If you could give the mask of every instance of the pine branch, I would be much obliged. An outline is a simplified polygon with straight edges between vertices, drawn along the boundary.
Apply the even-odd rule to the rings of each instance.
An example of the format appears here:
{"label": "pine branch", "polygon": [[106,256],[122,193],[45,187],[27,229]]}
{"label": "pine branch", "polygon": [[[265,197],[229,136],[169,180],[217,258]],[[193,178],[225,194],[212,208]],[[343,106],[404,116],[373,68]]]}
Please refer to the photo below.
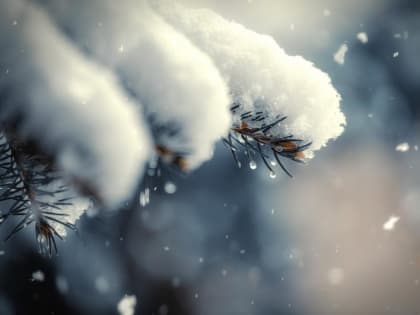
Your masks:
{"label": "pine branch", "polygon": [[[253,158],[255,156],[260,157],[264,164],[270,172],[271,177],[277,176],[273,167],[277,164],[289,177],[293,177],[284,165],[281,159],[286,158],[295,162],[304,163],[305,154],[304,151],[310,147],[311,142],[303,143],[303,140],[296,138],[292,135],[280,136],[273,131],[274,127],[278,126],[287,119],[286,115],[282,117],[278,116],[272,119],[260,111],[256,112],[248,111],[239,115],[240,119],[240,123],[232,127],[227,138],[224,139],[224,143],[228,146],[238,167],[242,165],[238,155],[239,152],[244,152],[251,168],[256,168],[256,163]],[[233,115],[237,115],[237,112],[241,110],[241,105],[235,102],[231,107],[231,111]]]}
{"label": "pine branch", "polygon": [[11,136],[6,136],[6,132],[0,132],[0,205],[7,211],[2,210],[0,217],[0,225],[12,217],[18,218],[19,221],[6,237],[6,241],[28,226],[35,225],[35,233],[40,252],[50,256],[58,251],[55,238],[63,239],[56,229],[57,224],[72,230],[76,230],[75,225],[66,221],[67,214],[63,211],[63,207],[72,205],[71,198],[58,198],[68,192],[70,188],[64,184],[57,185],[61,180],[60,176],[54,168],[50,159],[46,156],[35,153],[32,146],[26,144]]}

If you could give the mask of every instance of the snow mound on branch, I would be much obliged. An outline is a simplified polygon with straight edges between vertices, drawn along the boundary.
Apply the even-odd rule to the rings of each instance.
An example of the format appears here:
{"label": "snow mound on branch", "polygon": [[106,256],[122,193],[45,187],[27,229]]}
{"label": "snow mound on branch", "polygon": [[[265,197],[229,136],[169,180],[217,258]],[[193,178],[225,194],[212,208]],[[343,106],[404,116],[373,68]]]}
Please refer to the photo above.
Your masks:
{"label": "snow mound on branch", "polygon": [[185,155],[189,170],[195,168],[212,156],[214,143],[227,133],[231,124],[229,109],[230,99],[228,95],[228,89],[219,72],[209,57],[198,49],[182,34],[176,31],[142,1],[129,1],[117,2],[109,0],[103,1],[63,0],[40,1],[60,26],[67,31],[75,42],[103,63],[114,68],[131,94],[142,101],[151,124],[156,146],[181,155]]}
{"label": "snow mound on branch", "polygon": [[256,112],[262,112],[266,117],[287,116],[286,120],[271,130],[280,137],[290,135],[308,142],[312,141],[312,145],[307,152],[306,156],[326,145],[329,139],[333,139],[339,136],[344,130],[345,118],[340,109],[340,96],[334,88],[328,75],[315,67],[312,63],[299,56],[289,56],[278,45],[272,37],[254,32],[237,23],[228,21],[210,10],[206,9],[189,9],[167,1],[160,1],[153,6],[164,18],[178,30],[184,33],[197,46],[210,55],[229,85],[234,103],[241,104],[240,110],[235,113],[234,118],[237,124],[240,119],[240,115],[249,111]]}
{"label": "snow mound on branch", "polygon": [[0,70],[0,95],[1,99],[0,122],[18,121],[20,135],[35,142],[46,152],[54,156],[58,166],[72,178],[93,190],[107,206],[115,206],[130,196],[146,162],[149,151],[149,136],[138,109],[120,87],[114,75],[101,66],[86,58],[58,31],[44,12],[29,2],[12,0],[0,2]]}

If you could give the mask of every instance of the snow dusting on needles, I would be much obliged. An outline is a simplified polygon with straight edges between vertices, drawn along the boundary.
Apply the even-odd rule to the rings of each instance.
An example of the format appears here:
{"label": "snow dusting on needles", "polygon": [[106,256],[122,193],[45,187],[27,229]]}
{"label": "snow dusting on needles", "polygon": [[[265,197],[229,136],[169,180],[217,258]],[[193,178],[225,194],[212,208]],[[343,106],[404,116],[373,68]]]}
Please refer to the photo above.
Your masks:
{"label": "snow dusting on needles", "polygon": [[137,305],[137,300],[136,296],[132,295],[125,295],[119,302],[117,306],[117,309],[120,315],[134,315],[135,309],[136,303]]}
{"label": "snow dusting on needles", "polygon": [[348,50],[348,48],[347,44],[342,44],[339,48],[334,55],[334,61],[339,64],[342,65],[345,63],[345,57]]}
{"label": "snow dusting on needles", "polygon": [[317,150],[326,145],[329,139],[334,139],[344,131],[345,118],[340,109],[340,96],[334,88],[328,75],[315,67],[312,63],[299,56],[289,56],[278,45],[272,37],[254,32],[237,23],[225,19],[210,10],[204,9],[188,9],[171,2],[160,1],[156,8],[176,29],[182,31],[195,44],[210,56],[222,74],[229,86],[233,101],[233,106],[239,105],[234,112],[234,127],[241,127],[242,117],[248,113],[254,116],[255,120],[249,119],[246,127],[250,129],[261,125],[260,119],[267,119],[271,121],[288,116],[285,120],[271,128],[270,132],[278,138],[289,136],[300,139],[306,143],[312,142],[305,157],[311,157],[313,151]]}

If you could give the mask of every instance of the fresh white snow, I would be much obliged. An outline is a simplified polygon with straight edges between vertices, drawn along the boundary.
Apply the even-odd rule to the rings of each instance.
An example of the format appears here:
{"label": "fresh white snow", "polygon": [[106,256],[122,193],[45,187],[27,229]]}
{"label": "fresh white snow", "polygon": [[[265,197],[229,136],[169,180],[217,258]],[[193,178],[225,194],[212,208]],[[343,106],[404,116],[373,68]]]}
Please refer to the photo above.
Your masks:
{"label": "fresh white snow", "polygon": [[256,112],[260,111],[274,121],[277,116],[287,116],[287,119],[271,131],[279,136],[292,135],[305,141],[312,141],[312,145],[307,152],[307,158],[314,151],[326,145],[329,139],[334,139],[344,131],[345,118],[340,109],[340,96],[334,88],[328,75],[317,68],[310,62],[299,56],[290,56],[269,36],[256,33],[235,22],[229,21],[209,9],[189,9],[171,2],[160,1],[155,7],[176,29],[186,34],[189,39],[209,55],[218,67],[230,89],[233,101],[241,105],[240,109],[235,113],[234,124],[239,125],[240,115],[248,111]]}
{"label": "fresh white snow", "polygon": [[[58,31],[45,12],[28,2],[18,0],[14,1],[1,1],[0,6],[0,68],[9,70],[8,74],[0,76],[0,87],[3,97],[0,112],[0,122],[21,117],[20,133],[22,137],[36,141],[45,152],[55,156],[57,164],[71,179],[82,183],[96,194],[106,206],[114,206],[130,196],[142,172],[150,151],[149,135],[137,104],[123,91],[116,76],[101,65],[86,57],[62,34]],[[12,25],[14,20],[20,21],[17,25]]]}
{"label": "fresh white snow", "polygon": [[[144,108],[151,124],[156,146],[160,146],[186,158],[187,168],[193,169],[212,157],[214,143],[226,134],[231,124],[229,109],[230,100],[227,87],[218,71],[209,57],[192,44],[184,35],[178,32],[161,18],[142,1],[129,1],[119,2],[111,1],[56,0],[52,1],[42,1],[52,17],[64,29],[69,30],[75,43],[85,49],[103,63],[115,68],[126,89],[144,104]],[[101,27],[97,27],[97,21],[102,21]],[[71,19],[73,15],[78,15],[78,19]],[[116,51],[116,47],[124,47]]]}

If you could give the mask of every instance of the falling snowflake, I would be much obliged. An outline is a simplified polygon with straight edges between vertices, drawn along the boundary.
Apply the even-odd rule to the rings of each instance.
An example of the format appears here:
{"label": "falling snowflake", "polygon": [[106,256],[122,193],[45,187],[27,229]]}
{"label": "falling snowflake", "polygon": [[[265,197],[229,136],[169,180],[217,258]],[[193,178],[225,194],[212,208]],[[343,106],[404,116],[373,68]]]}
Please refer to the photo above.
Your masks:
{"label": "falling snowflake", "polygon": [[119,302],[117,308],[118,311],[120,315],[134,315],[135,307],[137,303],[137,298],[133,295],[125,295]]}
{"label": "falling snowflake", "polygon": [[396,151],[401,152],[407,152],[410,148],[409,144],[406,142],[398,144],[395,148]]}
{"label": "falling snowflake", "polygon": [[400,217],[394,216],[390,216],[387,221],[383,224],[383,230],[387,231],[391,231],[394,230],[396,224],[400,219]]}

